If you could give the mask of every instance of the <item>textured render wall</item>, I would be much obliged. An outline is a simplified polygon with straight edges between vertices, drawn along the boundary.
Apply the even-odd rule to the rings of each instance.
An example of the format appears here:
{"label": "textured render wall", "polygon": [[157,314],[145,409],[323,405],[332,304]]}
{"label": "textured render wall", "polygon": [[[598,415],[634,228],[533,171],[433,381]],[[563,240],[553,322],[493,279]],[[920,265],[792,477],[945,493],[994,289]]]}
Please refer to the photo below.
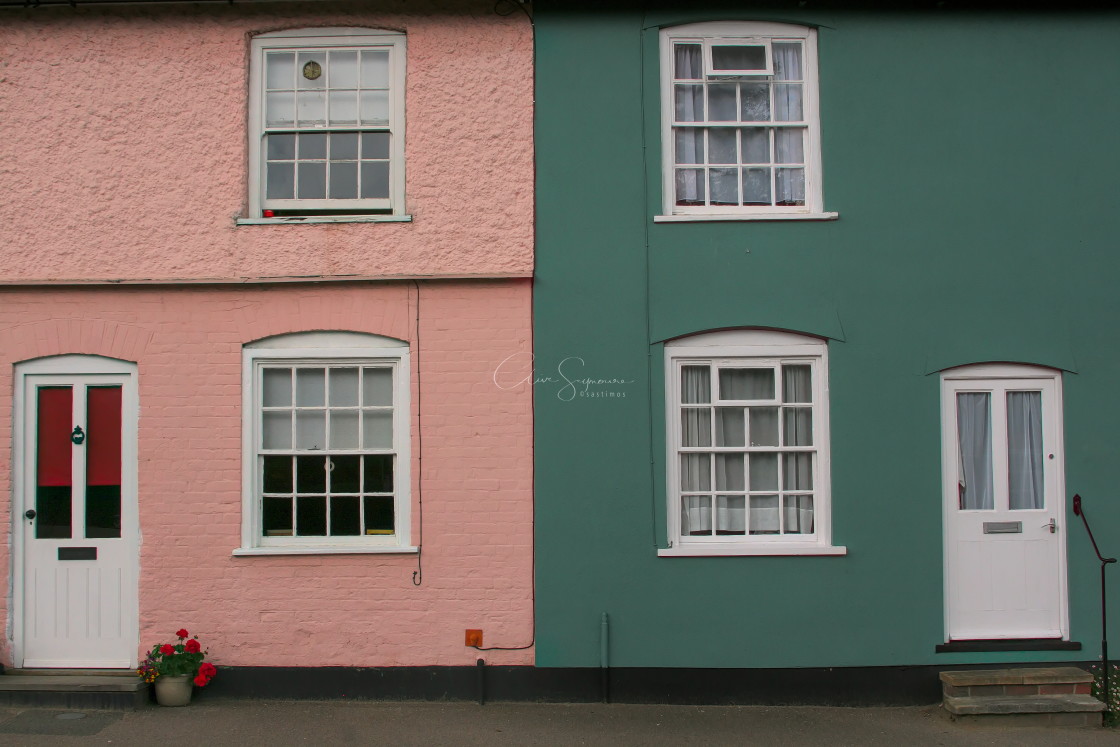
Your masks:
{"label": "textured render wall", "polygon": [[[0,202],[0,280],[58,278],[205,278],[304,275],[530,275],[532,268],[532,30],[524,15],[496,16],[491,0],[410,1],[405,3],[284,3],[253,7],[44,8],[32,11],[0,10],[0,177],[8,197]],[[234,218],[246,215],[248,52],[250,34],[287,28],[359,26],[404,30],[407,34],[406,206],[414,223],[234,226]]]}
{"label": "textured render wall", "polygon": [[[531,394],[508,363],[497,387],[493,373],[508,355],[525,362],[531,348],[529,280],[421,282],[417,347],[416,290],[413,283],[298,285],[160,290],[129,288],[0,292],[0,390],[11,392],[14,362],[63,352],[97,354],[137,361],[139,372],[139,503],[142,539],[140,581],[141,643],[150,645],[182,626],[201,636],[218,665],[472,665],[479,653],[463,645],[464,628],[483,628],[486,645],[521,646],[532,639],[532,444]],[[278,333],[339,328],[407,339],[413,352],[413,417],[422,405],[423,473],[419,434],[413,429],[412,538],[422,546],[423,582],[413,586],[417,555],[371,555],[231,557],[241,531],[241,351],[243,342]],[[0,494],[10,495],[11,398],[0,398]],[[494,664],[528,664],[534,659],[532,650],[483,654]],[[0,543],[9,547],[10,504],[0,500]],[[10,626],[4,638],[4,662],[10,664]],[[0,573],[8,577],[8,553],[0,553]]]}

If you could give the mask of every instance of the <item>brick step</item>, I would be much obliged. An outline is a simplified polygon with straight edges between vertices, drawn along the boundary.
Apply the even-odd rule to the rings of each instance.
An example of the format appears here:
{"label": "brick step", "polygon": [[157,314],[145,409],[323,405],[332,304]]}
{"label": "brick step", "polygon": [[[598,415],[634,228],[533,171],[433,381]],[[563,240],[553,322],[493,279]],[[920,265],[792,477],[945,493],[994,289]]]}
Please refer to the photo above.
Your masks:
{"label": "brick step", "polygon": [[1090,695],[1094,676],[1078,667],[1046,667],[981,670],[946,671],[940,673],[943,690],[943,709],[952,720],[962,722],[997,723],[1003,725],[1100,726],[1105,704]]}
{"label": "brick step", "polygon": [[1093,680],[1092,674],[1076,667],[1061,667],[1031,668],[1015,668],[991,670],[966,670],[941,672],[940,677],[945,697],[991,696],[1012,695],[1016,696],[1076,694],[1089,696]]}
{"label": "brick step", "polygon": [[9,670],[0,677],[0,706],[48,706],[78,709],[130,710],[143,706],[148,702],[148,685],[134,675],[130,677],[116,673],[81,673],[53,671],[44,675],[37,670]]}

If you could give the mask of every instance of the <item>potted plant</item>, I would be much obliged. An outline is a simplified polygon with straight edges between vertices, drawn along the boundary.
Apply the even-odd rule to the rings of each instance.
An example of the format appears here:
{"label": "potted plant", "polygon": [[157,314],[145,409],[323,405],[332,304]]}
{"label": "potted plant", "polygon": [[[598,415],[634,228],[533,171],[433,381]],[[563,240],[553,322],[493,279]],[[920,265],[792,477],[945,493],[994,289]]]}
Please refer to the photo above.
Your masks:
{"label": "potted plant", "polygon": [[197,636],[190,637],[187,630],[177,630],[178,644],[158,644],[153,647],[137,670],[137,674],[145,681],[154,685],[157,702],[164,706],[184,706],[189,704],[194,685],[205,686],[216,673],[216,666],[203,660],[208,652],[202,650]]}

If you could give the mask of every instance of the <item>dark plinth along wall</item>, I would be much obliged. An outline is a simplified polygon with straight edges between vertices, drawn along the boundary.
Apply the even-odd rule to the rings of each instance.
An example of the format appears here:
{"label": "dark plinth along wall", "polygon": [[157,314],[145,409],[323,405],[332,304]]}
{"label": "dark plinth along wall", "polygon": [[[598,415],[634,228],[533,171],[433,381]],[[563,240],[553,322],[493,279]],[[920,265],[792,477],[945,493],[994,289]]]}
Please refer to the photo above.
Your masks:
{"label": "dark plinth along wall", "polygon": [[[945,7],[803,3],[606,7],[542,0],[536,3],[537,280],[535,284],[537,661],[539,667],[598,667],[708,669],[850,668],[1092,660],[1101,637],[1096,559],[1067,501],[1070,639],[1085,643],[1082,652],[934,650],[945,643],[939,370],[965,364],[1007,360],[1063,370],[1066,495],[1082,494],[1104,551],[1120,552],[1120,489],[1115,468],[1120,440],[1120,344],[1120,209],[1118,199],[1120,99],[1110,92],[1120,74],[1120,14],[1091,8],[1039,13]],[[667,543],[663,341],[680,335],[735,327],[766,327],[817,335],[829,341],[833,544],[849,549],[843,557],[657,557]],[[781,21],[818,27],[824,209],[840,214],[832,221],[654,223],[662,201],[658,31],[662,26],[711,20]]]}

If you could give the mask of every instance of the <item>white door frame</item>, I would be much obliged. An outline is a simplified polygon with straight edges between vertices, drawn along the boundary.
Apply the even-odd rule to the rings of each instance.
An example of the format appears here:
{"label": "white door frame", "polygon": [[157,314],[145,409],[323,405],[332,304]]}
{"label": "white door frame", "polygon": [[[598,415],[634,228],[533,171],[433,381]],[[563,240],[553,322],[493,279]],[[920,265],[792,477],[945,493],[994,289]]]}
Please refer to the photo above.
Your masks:
{"label": "white door frame", "polygon": [[[1047,471],[1051,469],[1054,489],[1048,497],[1057,523],[1055,540],[1057,545],[1058,605],[1058,617],[1061,640],[1069,640],[1068,589],[1065,513],[1064,434],[1062,374],[1060,370],[1035,365],[1004,363],[992,363],[963,366],[943,371],[941,375],[942,473],[941,499],[943,512],[943,586],[944,626],[946,641],[950,640],[951,619],[949,526],[952,520],[955,501],[951,501],[948,491],[957,485],[956,459],[950,456],[957,448],[957,434],[950,424],[955,423],[956,398],[952,394],[961,382],[981,383],[1002,380],[1033,380],[1052,383],[1054,397],[1049,416],[1053,425],[1049,432],[1048,450],[1058,458],[1051,460],[1044,457]],[[1001,636],[994,635],[987,638],[996,639]]]}
{"label": "white door frame", "polygon": [[26,399],[36,378],[49,376],[72,377],[107,375],[122,377],[121,506],[122,538],[131,533],[135,547],[131,597],[122,613],[128,637],[137,642],[130,650],[128,668],[135,668],[138,663],[139,635],[139,615],[138,598],[140,534],[138,510],[137,471],[138,389],[136,364],[94,355],[61,355],[16,363],[13,411],[13,441],[11,512],[11,569],[10,623],[13,667],[23,667],[25,659],[25,594],[26,550],[24,518],[31,486],[29,482],[35,479],[35,444],[36,423],[27,421],[32,409]]}

